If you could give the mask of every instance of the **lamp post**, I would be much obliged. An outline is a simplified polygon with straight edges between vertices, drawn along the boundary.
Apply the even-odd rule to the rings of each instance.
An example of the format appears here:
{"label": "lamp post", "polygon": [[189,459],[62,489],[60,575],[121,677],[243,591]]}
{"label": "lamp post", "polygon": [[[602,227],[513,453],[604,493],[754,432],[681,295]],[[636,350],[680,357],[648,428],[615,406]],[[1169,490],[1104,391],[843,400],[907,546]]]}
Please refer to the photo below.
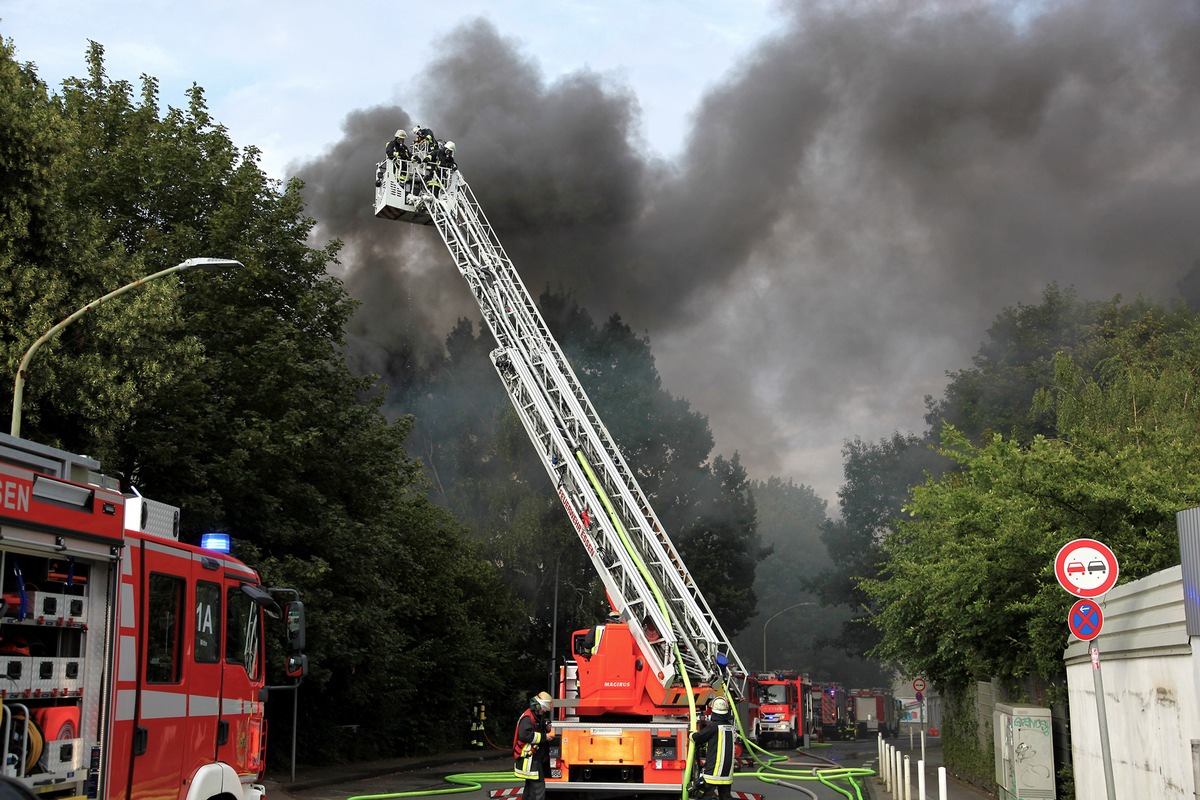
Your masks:
{"label": "lamp post", "polygon": [[817,605],[817,603],[811,602],[800,602],[785,608],[768,618],[764,624],[763,633],[763,664],[762,668],[765,672],[768,669],[767,664],[767,627],[772,620],[786,612],[801,606],[808,606]]}
{"label": "lamp post", "polygon": [[25,377],[28,366],[37,350],[46,342],[68,325],[81,317],[87,312],[120,295],[153,280],[173,273],[191,269],[217,269],[240,268],[244,266],[241,262],[229,259],[213,258],[190,258],[174,266],[138,279],[87,304],[48,330],[31,345],[24,355],[19,365],[14,382],[13,404],[10,433],[15,437],[20,436],[22,406]]}

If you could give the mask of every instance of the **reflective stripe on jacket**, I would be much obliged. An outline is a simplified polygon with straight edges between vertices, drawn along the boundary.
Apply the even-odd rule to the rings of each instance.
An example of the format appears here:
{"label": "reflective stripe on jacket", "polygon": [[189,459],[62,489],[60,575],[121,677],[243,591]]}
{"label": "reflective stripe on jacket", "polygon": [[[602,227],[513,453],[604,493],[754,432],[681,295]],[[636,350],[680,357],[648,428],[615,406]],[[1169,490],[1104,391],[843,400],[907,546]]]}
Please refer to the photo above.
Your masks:
{"label": "reflective stripe on jacket", "polygon": [[527,709],[520,717],[514,733],[513,750],[515,776],[522,779],[538,779],[542,778],[541,767],[547,759],[548,753],[543,752],[540,746],[547,741],[546,730],[548,726],[548,720],[539,720],[531,709]]}
{"label": "reflective stripe on jacket", "polygon": [[706,783],[714,785],[727,785],[732,783],[733,778],[734,756],[736,732],[732,721],[713,722],[691,735],[692,740],[699,746],[706,746],[704,767],[701,774]]}

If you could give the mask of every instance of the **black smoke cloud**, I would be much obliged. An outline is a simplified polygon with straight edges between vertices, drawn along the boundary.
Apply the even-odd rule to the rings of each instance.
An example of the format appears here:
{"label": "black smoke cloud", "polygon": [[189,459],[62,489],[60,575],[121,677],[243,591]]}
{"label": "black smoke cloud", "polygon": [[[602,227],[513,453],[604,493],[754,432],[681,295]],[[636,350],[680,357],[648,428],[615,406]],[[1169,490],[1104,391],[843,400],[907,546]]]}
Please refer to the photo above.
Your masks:
{"label": "black smoke cloud", "polygon": [[[456,140],[463,172],[532,292],[547,284],[570,288],[598,319],[615,312],[651,336],[665,386],[710,417],[722,453],[739,450],[752,475],[793,477],[831,498],[839,480],[842,441],[922,428],[923,395],[941,393],[945,372],[966,366],[994,316],[1007,305],[1037,303],[1048,282],[1072,285],[1086,298],[1142,294],[1169,301],[1200,251],[1200,46],[1200,7],[1192,0],[945,4],[927,3],[797,4],[787,11],[779,33],[763,41],[704,96],[681,157],[669,163],[651,155],[639,137],[639,105],[628,88],[586,69],[548,83],[536,63],[485,21],[466,24],[445,36],[442,59],[424,70],[411,107],[425,109],[436,135]],[[430,352],[457,316],[478,313],[435,232],[373,218],[371,174],[392,129],[413,123],[408,104],[357,111],[346,117],[342,142],[300,169],[320,235],[344,240],[343,278],[363,304],[352,331],[361,365],[387,374],[396,353]]]}

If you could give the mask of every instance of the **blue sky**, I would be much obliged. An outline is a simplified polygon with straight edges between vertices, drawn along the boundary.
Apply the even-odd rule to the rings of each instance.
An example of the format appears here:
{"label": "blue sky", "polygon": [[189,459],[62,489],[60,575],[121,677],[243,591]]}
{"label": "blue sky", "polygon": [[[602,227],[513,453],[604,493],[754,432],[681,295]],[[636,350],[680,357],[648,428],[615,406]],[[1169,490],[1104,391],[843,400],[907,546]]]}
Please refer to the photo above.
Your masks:
{"label": "blue sky", "polygon": [[55,88],[66,77],[84,74],[88,39],[104,45],[109,76],[137,83],[144,72],[161,80],[163,105],[185,103],[183,91],[194,82],[204,87],[213,116],[228,127],[236,144],[257,144],[264,152],[263,167],[275,177],[285,177],[287,164],[314,156],[339,138],[340,124],[347,112],[388,102],[411,107],[415,93],[409,77],[437,52],[439,39],[465,20],[485,17],[541,67],[548,80],[586,67],[631,87],[641,101],[644,140],[664,157],[676,153],[700,94],[780,21],[769,0],[739,0],[735,3],[706,0],[610,0],[606,2],[525,0],[385,4],[348,0],[336,3],[310,0],[246,2],[207,0],[185,3],[150,0],[5,0],[0,5],[0,34],[14,40],[21,60],[35,62],[42,79]]}

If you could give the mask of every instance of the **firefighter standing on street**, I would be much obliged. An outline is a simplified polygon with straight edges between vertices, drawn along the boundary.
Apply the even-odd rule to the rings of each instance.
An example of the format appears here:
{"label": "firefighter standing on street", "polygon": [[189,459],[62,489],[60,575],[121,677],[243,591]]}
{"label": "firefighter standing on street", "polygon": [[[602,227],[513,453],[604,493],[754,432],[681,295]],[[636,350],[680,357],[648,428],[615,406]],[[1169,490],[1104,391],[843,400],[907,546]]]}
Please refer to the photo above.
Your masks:
{"label": "firefighter standing on street", "polygon": [[548,692],[542,691],[531,700],[529,709],[522,714],[517,723],[513,741],[514,771],[516,777],[525,779],[524,800],[545,800],[545,778],[549,768],[549,742],[556,736],[550,725],[550,714],[552,699]]}
{"label": "firefighter standing on street", "polygon": [[711,797],[714,789],[719,800],[730,800],[733,775],[736,734],[730,704],[727,698],[718,696],[711,703],[711,719],[708,725],[691,734],[690,739],[699,748],[704,748],[704,765],[696,785],[701,797]]}

